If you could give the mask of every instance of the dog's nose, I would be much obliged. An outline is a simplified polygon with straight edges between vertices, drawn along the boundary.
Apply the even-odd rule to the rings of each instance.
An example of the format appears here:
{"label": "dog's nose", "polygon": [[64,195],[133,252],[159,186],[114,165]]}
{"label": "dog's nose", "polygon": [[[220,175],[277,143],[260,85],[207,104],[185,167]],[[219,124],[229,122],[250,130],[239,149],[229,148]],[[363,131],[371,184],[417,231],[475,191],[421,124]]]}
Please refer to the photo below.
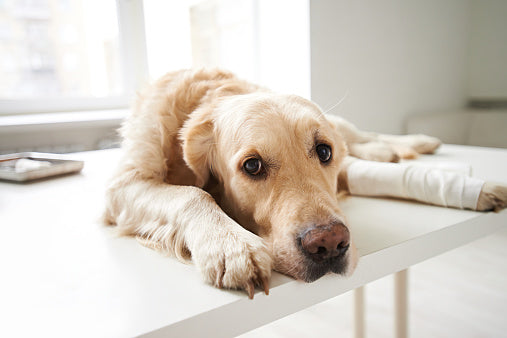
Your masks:
{"label": "dog's nose", "polygon": [[325,225],[321,225],[313,226],[303,231],[300,237],[302,250],[314,261],[318,263],[323,262],[334,257],[343,256],[348,250],[350,243],[350,236],[348,228],[342,223],[336,223]]}

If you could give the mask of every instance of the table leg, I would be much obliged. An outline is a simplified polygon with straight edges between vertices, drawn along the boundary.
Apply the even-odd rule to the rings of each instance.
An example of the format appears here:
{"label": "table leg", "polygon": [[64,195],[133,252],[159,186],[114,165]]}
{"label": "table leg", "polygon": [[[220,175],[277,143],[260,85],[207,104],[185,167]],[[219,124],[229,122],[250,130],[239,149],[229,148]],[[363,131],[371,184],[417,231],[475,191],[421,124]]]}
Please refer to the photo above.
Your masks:
{"label": "table leg", "polygon": [[408,338],[408,269],[397,272],[394,276],[395,298],[395,338]]}
{"label": "table leg", "polygon": [[365,327],[366,329],[365,320],[365,305],[364,286],[354,289],[354,326],[355,338],[364,338],[366,333]]}

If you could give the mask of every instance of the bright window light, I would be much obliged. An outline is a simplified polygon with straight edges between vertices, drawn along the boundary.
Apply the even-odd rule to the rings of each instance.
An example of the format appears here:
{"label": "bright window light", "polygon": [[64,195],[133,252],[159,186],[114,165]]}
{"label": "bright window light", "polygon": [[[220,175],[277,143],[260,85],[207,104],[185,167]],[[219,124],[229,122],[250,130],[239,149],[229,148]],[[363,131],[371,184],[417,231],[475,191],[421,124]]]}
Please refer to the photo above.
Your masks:
{"label": "bright window light", "polygon": [[275,90],[310,97],[309,9],[308,0],[204,0],[184,1],[144,0],[144,5],[148,66],[151,79],[156,79],[167,72],[183,68],[200,67],[220,67],[231,71],[243,78],[266,86]]}
{"label": "bright window light", "polygon": [[0,0],[0,115],[115,108],[126,107],[135,91],[140,89],[148,78],[153,80],[170,71],[194,67],[219,67],[230,70],[243,78],[281,92],[293,93],[310,97],[309,0]]}
{"label": "bright window light", "polygon": [[119,53],[118,26],[116,4],[115,0],[18,0],[14,1],[0,1],[0,76],[0,100],[54,98],[104,97],[122,95],[123,91]]}

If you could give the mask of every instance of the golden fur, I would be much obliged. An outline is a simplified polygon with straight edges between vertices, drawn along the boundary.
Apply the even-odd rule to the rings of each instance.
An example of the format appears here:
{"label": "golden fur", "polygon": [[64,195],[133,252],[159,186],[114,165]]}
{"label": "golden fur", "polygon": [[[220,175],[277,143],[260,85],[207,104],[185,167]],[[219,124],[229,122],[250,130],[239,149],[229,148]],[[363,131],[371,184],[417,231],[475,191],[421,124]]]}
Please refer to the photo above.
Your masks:
{"label": "golden fur", "polygon": [[[219,287],[244,288],[252,298],[254,286],[260,285],[267,291],[272,268],[296,278],[311,281],[328,271],[314,270],[297,245],[296,235],[310,225],[328,224],[334,222],[348,224],[338,205],[337,190],[347,188],[345,171],[340,172],[342,160],[349,154],[366,159],[382,161],[397,161],[400,157],[411,158],[420,153],[431,152],[441,144],[438,140],[421,135],[402,137],[364,133],[339,117],[325,116],[314,103],[296,96],[275,94],[220,70],[186,70],[167,74],[138,97],[131,115],[122,128],[124,156],[108,189],[105,222],[116,226],[120,234],[134,236],[143,244],[186,261],[193,260],[207,282]],[[262,158],[264,176],[255,178],[245,173],[243,166],[247,159]],[[357,254],[352,241],[344,262],[335,273],[350,274],[357,263]],[[332,147],[332,159],[327,164],[320,163],[314,149],[321,142]]]}

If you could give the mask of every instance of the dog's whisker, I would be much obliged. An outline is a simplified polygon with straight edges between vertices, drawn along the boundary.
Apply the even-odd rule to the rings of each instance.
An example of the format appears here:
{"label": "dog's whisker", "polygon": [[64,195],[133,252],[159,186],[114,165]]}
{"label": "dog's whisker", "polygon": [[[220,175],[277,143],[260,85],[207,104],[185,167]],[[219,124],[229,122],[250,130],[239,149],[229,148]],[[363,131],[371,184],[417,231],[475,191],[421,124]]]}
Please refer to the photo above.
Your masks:
{"label": "dog's whisker", "polygon": [[349,90],[346,90],[346,91],[342,98],[336,103],[328,109],[325,110],[324,113],[325,114],[329,113],[331,111],[341,104],[348,96],[349,92]]}

